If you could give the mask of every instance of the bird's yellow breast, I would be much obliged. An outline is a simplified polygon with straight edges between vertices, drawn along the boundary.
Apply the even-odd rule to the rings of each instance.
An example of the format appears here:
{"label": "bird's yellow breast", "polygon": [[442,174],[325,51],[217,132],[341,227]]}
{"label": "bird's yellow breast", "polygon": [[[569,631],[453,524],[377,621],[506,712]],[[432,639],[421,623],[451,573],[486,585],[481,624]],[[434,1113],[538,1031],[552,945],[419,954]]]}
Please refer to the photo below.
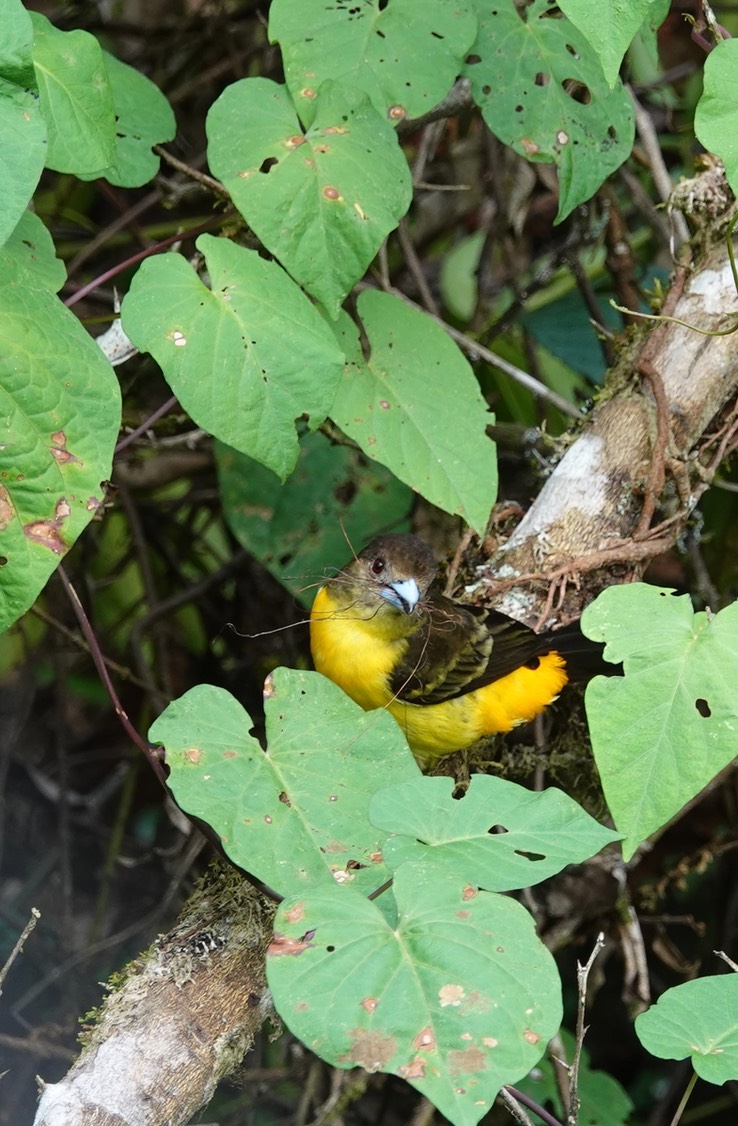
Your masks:
{"label": "bird's yellow breast", "polygon": [[394,635],[384,615],[358,606],[340,607],[325,587],[318,591],[312,608],[310,625],[311,647],[315,669],[337,683],[356,703],[368,710],[387,706],[393,697],[389,686],[392,670],[402,658],[407,647],[407,640]]}

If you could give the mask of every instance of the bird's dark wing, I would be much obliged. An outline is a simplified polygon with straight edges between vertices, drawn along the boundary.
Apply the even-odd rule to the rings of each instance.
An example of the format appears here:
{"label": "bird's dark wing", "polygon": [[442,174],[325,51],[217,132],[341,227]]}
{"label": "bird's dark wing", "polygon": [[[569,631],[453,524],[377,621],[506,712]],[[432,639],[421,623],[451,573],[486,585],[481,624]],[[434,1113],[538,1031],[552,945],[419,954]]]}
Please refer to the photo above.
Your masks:
{"label": "bird's dark wing", "polygon": [[391,688],[397,698],[418,704],[434,704],[458,697],[492,682],[533,661],[554,648],[551,634],[540,635],[517,622],[493,611],[461,606],[432,590],[423,605],[423,624],[410,639],[404,658],[393,674]]}

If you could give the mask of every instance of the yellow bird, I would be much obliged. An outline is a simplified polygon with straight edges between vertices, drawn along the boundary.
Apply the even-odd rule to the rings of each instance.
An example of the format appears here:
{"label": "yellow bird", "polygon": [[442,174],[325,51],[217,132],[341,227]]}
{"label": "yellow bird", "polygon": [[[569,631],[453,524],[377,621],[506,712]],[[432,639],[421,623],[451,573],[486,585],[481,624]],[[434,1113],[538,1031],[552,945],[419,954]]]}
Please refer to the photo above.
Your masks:
{"label": "yellow bird", "polygon": [[338,685],[364,709],[386,708],[400,725],[419,764],[425,767],[489,734],[507,731],[532,719],[557,697],[569,678],[564,649],[599,650],[603,647],[587,642],[577,630],[540,634],[498,612],[465,606],[442,595],[435,582],[437,569],[431,549],[413,535],[379,535],[317,592],[311,614],[311,647],[315,668]]}

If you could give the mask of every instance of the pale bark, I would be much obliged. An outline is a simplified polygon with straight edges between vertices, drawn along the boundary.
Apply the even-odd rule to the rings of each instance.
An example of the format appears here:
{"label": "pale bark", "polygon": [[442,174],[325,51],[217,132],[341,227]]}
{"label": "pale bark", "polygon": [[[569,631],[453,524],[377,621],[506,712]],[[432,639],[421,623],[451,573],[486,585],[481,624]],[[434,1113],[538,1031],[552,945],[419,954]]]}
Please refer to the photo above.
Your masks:
{"label": "pale bark", "polygon": [[128,967],[126,981],[106,997],[98,1019],[78,1060],[60,1082],[43,1086],[34,1126],[176,1126],[184,1123],[212,1097],[217,1082],[239,1065],[270,1008],[264,965],[265,948],[271,934],[272,907],[237,873],[218,863],[194,893],[173,930]]}

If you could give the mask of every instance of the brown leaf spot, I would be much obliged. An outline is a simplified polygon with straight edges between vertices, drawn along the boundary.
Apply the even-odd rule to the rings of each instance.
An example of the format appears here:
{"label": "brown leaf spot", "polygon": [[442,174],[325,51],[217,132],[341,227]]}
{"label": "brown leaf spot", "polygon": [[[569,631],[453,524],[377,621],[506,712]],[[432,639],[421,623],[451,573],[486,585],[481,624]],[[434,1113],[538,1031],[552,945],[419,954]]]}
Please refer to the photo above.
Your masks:
{"label": "brown leaf spot", "polygon": [[536,142],[531,139],[526,137],[522,137],[519,142],[525,153],[528,157],[532,157],[536,155],[540,152],[540,147]]}
{"label": "brown leaf spot", "polygon": [[463,890],[462,895],[462,899],[465,901],[475,898],[479,893],[479,889],[471,885],[467,885]]}
{"label": "brown leaf spot", "polygon": [[401,120],[407,116],[406,108],[399,104],[396,104],[389,107],[388,112],[388,117],[392,120],[398,121]]}
{"label": "brown leaf spot", "polygon": [[299,902],[295,904],[285,912],[285,918],[290,923],[296,923],[301,922],[305,915],[305,908],[303,902]]}
{"label": "brown leaf spot", "polygon": [[395,1039],[391,1036],[383,1033],[357,1028],[348,1032],[352,1040],[349,1050],[340,1056],[338,1062],[361,1066],[369,1072],[376,1072],[387,1066],[395,1053],[397,1048]]}
{"label": "brown leaf spot", "polygon": [[342,201],[342,198],[338,189],[328,184],[323,190],[322,195],[327,199],[331,201]]}
{"label": "brown leaf spot", "polygon": [[66,446],[66,435],[63,429],[51,434],[51,440],[54,445],[63,448]]}
{"label": "brown leaf spot", "polygon": [[488,1012],[491,1007],[491,1002],[488,996],[474,989],[465,1000],[462,1012],[466,1013],[471,1012]]}
{"label": "brown leaf spot", "polygon": [[524,1038],[528,1044],[534,1045],[538,1043],[542,1037],[537,1033],[531,1030],[527,1030],[524,1034]]}
{"label": "brown leaf spot", "polygon": [[237,752],[231,750],[227,750],[223,752],[223,758],[228,760],[229,759],[233,759],[237,758]]}
{"label": "brown leaf spot", "polygon": [[85,505],[86,510],[90,512],[95,512],[99,510],[102,506],[102,502],[99,498],[95,497],[89,497]]}
{"label": "brown leaf spot", "polygon": [[465,992],[462,986],[451,984],[446,984],[439,989],[439,1000],[442,1007],[459,1005],[465,996]]}
{"label": "brown leaf spot", "polygon": [[321,144],[313,146],[313,151],[323,154],[330,152],[330,146],[326,143]]}
{"label": "brown leaf spot", "polygon": [[272,674],[270,673],[265,680],[263,692],[263,697],[265,701],[273,699],[276,695],[276,691]]}
{"label": "brown leaf spot", "polygon": [[192,747],[185,750],[183,753],[185,760],[190,763],[195,765],[199,764],[202,758],[202,752],[200,748]]}
{"label": "brown leaf spot", "polygon": [[5,530],[14,518],[15,512],[8,491],[4,486],[0,486],[0,531]]}
{"label": "brown leaf spot", "polygon": [[499,1042],[496,1038],[492,1037],[483,1037],[482,1042],[485,1046],[489,1048],[493,1048],[497,1047]]}
{"label": "brown leaf spot", "polygon": [[353,207],[357,214],[361,220],[366,220],[367,216],[358,202],[354,202]]}
{"label": "brown leaf spot", "polygon": [[425,1077],[425,1069],[427,1065],[427,1061],[421,1057],[417,1057],[407,1065],[402,1066],[397,1069],[397,1075],[408,1080],[417,1079],[421,1079]]}
{"label": "brown leaf spot", "polygon": [[454,1076],[487,1070],[487,1060],[485,1054],[480,1048],[471,1047],[466,1049],[449,1051],[447,1060],[450,1071]]}
{"label": "brown leaf spot", "polygon": [[61,497],[55,506],[55,521],[57,525],[61,525],[65,519],[69,517],[71,513],[71,508],[66,498]]}
{"label": "brown leaf spot", "polygon": [[298,956],[313,945],[310,940],[314,932],[308,932],[300,938],[296,939],[275,931],[273,938],[267,949],[267,956]]}
{"label": "brown leaf spot", "polygon": [[385,400],[379,400],[379,404],[382,409],[387,410],[391,409],[391,405],[389,401]]}
{"label": "brown leaf spot", "polygon": [[316,92],[313,88],[307,87],[300,91],[301,96],[310,99],[314,99],[316,96]]}
{"label": "brown leaf spot", "polygon": [[429,1027],[422,1028],[413,1039],[412,1044],[415,1050],[425,1049],[428,1050],[434,1050],[436,1047],[436,1041],[434,1031]]}
{"label": "brown leaf spot", "polygon": [[63,555],[66,550],[66,545],[60,533],[60,529],[55,521],[47,520],[29,523],[22,528],[26,538],[47,548],[57,555]]}
{"label": "brown leaf spot", "polygon": [[559,130],[556,135],[556,140],[560,145],[564,145],[568,144],[569,140],[569,135],[563,130]]}
{"label": "brown leaf spot", "polygon": [[294,149],[305,143],[306,139],[303,135],[295,135],[288,138],[286,143],[288,147]]}
{"label": "brown leaf spot", "polygon": [[378,1005],[378,998],[374,997],[367,997],[360,1002],[362,1008],[364,1008],[367,1012],[372,1013],[375,1011]]}
{"label": "brown leaf spot", "polygon": [[336,126],[328,127],[323,130],[322,131],[324,135],[344,135],[349,132],[348,128],[344,127]]}
{"label": "brown leaf spot", "polygon": [[50,453],[55,460],[61,464],[66,464],[71,463],[82,464],[82,462],[65,448],[61,448],[54,446],[50,446]]}

